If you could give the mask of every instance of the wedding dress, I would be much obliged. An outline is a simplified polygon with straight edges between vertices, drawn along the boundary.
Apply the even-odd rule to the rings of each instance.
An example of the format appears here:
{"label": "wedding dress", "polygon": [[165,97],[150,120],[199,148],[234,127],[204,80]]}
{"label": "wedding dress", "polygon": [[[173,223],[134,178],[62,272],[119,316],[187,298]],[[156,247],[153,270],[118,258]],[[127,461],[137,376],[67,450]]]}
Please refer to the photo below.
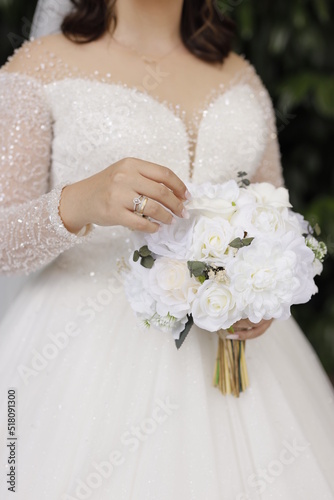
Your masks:
{"label": "wedding dress", "polygon": [[100,500],[316,500],[334,499],[334,393],[316,356],[293,319],[274,323],[264,336],[247,342],[246,353],[251,387],[238,398],[223,395],[211,385],[218,341],[215,335],[194,327],[181,349],[177,352],[172,337],[159,331],[140,329],[125,297],[122,284],[122,270],[131,253],[131,231],[121,227],[95,227],[80,237],[67,232],[57,212],[62,186],[92,175],[124,157],[136,157],[168,166],[186,182],[222,182],[235,177],[243,169],[253,179],[282,184],[282,180],[273,110],[267,93],[250,64],[227,85],[216,90],[193,122],[193,129],[187,128],[181,108],[163,103],[149,93],[112,80],[111,75],[84,75],[76,68],[70,68],[38,40],[27,44],[16,54],[22,69],[18,74],[5,69],[0,72],[1,152],[0,260],[2,273],[33,273],[0,327],[1,405],[1,462],[5,472],[1,475],[0,498],[12,498],[5,475],[9,473],[7,438],[7,390],[15,387],[17,398],[17,500]]}

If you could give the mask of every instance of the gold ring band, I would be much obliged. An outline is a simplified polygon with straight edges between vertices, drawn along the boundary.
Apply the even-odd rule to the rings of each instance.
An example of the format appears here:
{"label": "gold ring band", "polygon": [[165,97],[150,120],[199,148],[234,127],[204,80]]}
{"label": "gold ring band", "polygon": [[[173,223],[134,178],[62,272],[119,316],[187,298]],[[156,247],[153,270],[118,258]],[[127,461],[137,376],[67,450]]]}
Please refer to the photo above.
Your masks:
{"label": "gold ring band", "polygon": [[144,211],[148,201],[148,199],[146,196],[142,201],[138,211],[141,215],[144,215]]}

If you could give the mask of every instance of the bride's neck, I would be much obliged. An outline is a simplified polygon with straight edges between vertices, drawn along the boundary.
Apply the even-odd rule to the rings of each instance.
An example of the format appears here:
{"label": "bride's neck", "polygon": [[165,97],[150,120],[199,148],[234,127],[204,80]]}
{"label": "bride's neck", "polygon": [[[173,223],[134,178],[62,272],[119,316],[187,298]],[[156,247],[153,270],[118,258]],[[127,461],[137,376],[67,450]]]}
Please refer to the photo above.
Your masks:
{"label": "bride's neck", "polygon": [[180,40],[180,26],[183,4],[183,0],[118,0],[116,4],[117,25],[114,34],[115,38],[119,41],[127,44],[136,46],[143,51],[148,51],[152,50],[152,45],[157,52],[168,49]]}

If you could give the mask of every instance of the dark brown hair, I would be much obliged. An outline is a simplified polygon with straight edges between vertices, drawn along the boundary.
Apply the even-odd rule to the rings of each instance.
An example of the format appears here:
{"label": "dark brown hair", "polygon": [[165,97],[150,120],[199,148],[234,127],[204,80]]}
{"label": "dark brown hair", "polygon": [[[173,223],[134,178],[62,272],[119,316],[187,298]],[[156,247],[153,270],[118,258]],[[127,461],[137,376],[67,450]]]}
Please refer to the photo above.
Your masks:
{"label": "dark brown hair", "polygon": [[[235,25],[230,19],[220,13],[216,0],[184,0],[181,23],[181,34],[184,45],[197,57],[208,62],[222,62],[230,52],[235,31]],[[116,0],[71,0],[74,7],[73,11],[65,18],[62,24],[62,32],[68,38],[77,43],[87,43],[98,39],[108,30],[115,27],[117,22],[115,10]]]}

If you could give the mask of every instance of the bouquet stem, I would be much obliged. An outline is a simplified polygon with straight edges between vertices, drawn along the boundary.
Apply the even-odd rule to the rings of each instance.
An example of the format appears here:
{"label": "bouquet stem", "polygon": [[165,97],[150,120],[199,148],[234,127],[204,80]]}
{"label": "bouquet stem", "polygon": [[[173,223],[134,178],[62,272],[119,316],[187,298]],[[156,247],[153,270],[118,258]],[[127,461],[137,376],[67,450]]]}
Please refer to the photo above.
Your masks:
{"label": "bouquet stem", "polygon": [[244,392],[249,385],[249,381],[245,356],[245,341],[232,340],[225,338],[229,333],[225,330],[220,330],[217,332],[218,336],[218,348],[215,371],[213,382],[214,386],[219,388],[223,395],[231,394],[239,398],[240,392]]}

